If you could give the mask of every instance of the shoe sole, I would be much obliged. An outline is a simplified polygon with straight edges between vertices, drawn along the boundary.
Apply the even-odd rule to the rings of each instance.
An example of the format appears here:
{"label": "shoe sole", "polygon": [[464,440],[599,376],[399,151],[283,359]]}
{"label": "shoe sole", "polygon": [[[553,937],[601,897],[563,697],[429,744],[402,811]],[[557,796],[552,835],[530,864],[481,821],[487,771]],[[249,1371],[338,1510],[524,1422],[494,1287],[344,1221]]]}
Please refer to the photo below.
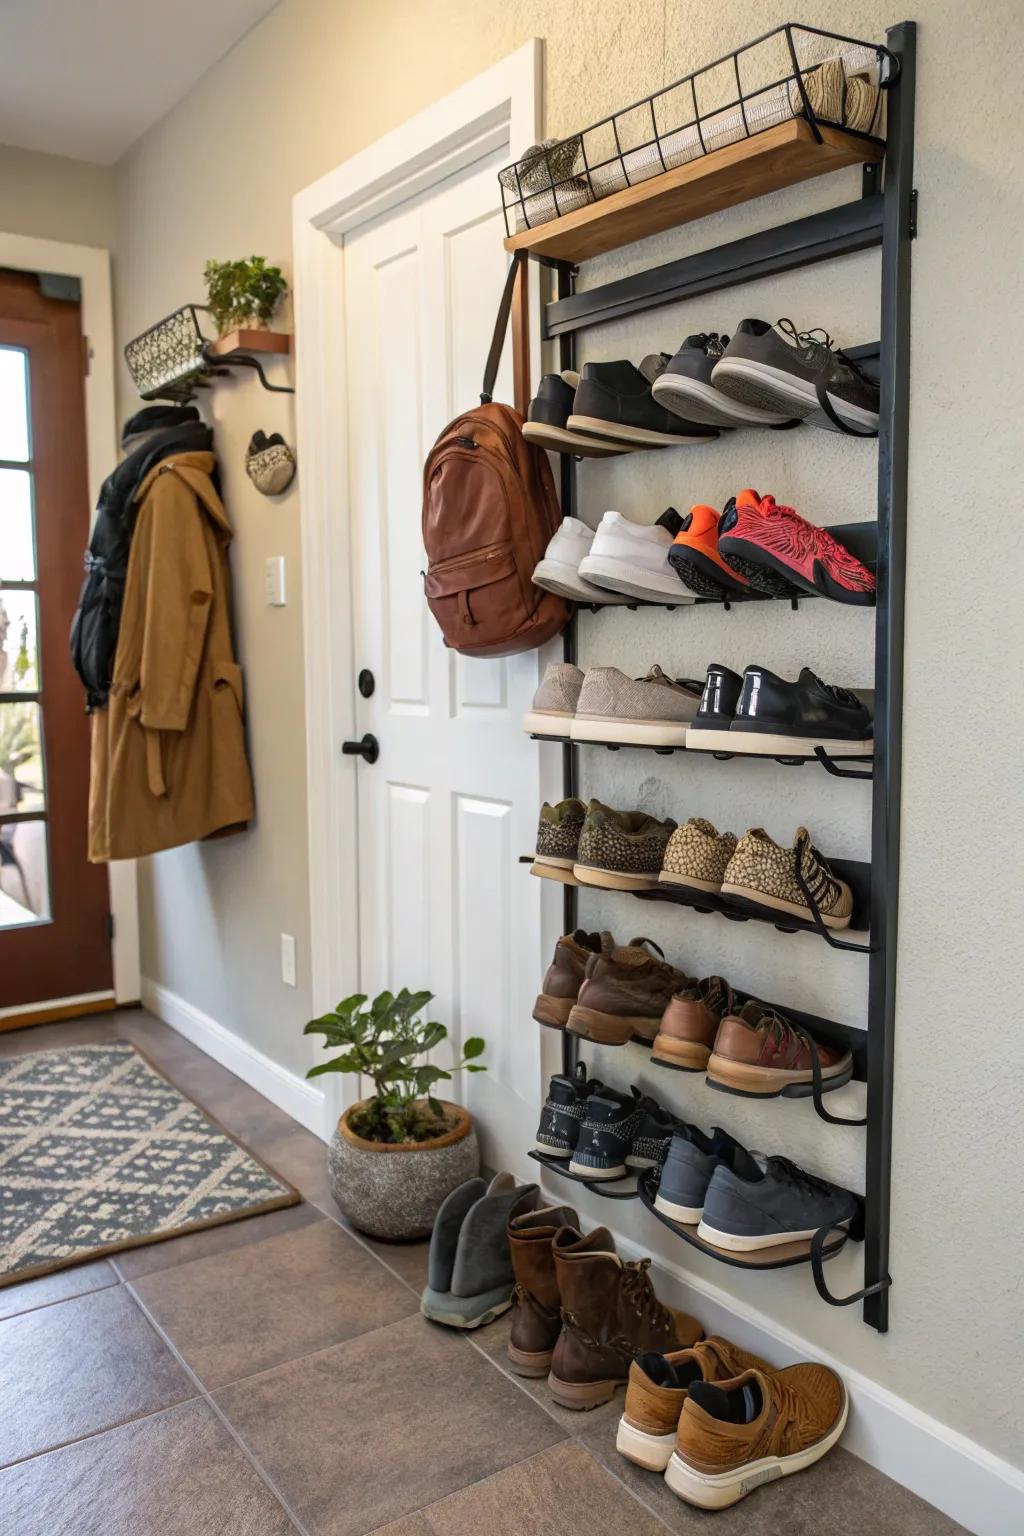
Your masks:
{"label": "shoe sole", "polygon": [[615,456],[629,450],[612,446],[603,439],[541,423],[527,422],[522,427],[523,438],[530,443],[547,451],[572,454],[577,456],[601,458]]}
{"label": "shoe sole", "polygon": [[621,1016],[608,1014],[589,1008],[584,1005],[576,1004],[571,1011],[566,1026],[567,1031],[591,1040],[595,1043],[616,1046],[636,1040],[651,1044],[655,1038],[660,1020],[642,1016]]}
{"label": "shoe sole", "polygon": [[586,743],[602,743],[659,746],[685,746],[688,726],[685,722],[660,722],[622,719],[606,715],[577,714],[572,719],[569,733],[571,738]]}
{"label": "shoe sole", "polygon": [[694,595],[681,586],[679,580],[669,567],[663,572],[652,570],[609,557],[591,555],[584,558],[580,565],[580,576],[592,580],[599,586],[606,584],[613,590],[640,601],[662,602],[666,601],[681,605],[695,602]]}
{"label": "shoe sole", "polygon": [[571,563],[552,560],[545,558],[539,562],[532,575],[533,584],[553,593],[579,603],[618,605],[624,604],[627,599],[604,588],[589,583],[580,577],[578,568]]}
{"label": "shoe sole", "polygon": [[690,544],[677,540],[668,551],[667,559],[680,580],[697,595],[716,600],[726,598],[750,596],[752,589],[749,582],[743,580],[723,559],[721,563],[706,552]]}
{"label": "shoe sole", "polygon": [[711,1053],[710,1048],[697,1042],[678,1040],[659,1034],[655,1040],[652,1050],[652,1061],[659,1065],[670,1066],[678,1070],[694,1072],[705,1072]]}
{"label": "shoe sole", "polygon": [[[830,577],[821,562],[814,560],[811,578],[807,578],[755,542],[730,534],[724,534],[719,541],[719,548],[726,559],[753,580],[757,577],[772,578],[795,590],[791,592],[779,590],[776,595],[799,596],[806,592],[854,606],[874,606],[876,598],[875,589],[855,589],[842,586]],[[771,590],[767,584],[763,590]]]}
{"label": "shoe sole", "polygon": [[492,1306],[478,1316],[469,1317],[465,1314],[445,1312],[421,1301],[421,1314],[429,1320],[446,1326],[468,1331],[487,1325],[509,1310],[512,1305],[511,1295],[507,1301]]}
{"label": "shoe sole", "polygon": [[[813,1076],[810,1069],[790,1070],[769,1068],[735,1061],[712,1052],[706,1068],[708,1085],[742,1096],[761,1098],[784,1096],[791,1097],[808,1097],[813,1093]],[[852,1054],[848,1053],[833,1066],[821,1068],[821,1087],[823,1092],[831,1091],[847,1084],[853,1076]]]}
{"label": "shoe sole", "polygon": [[710,894],[719,895],[723,888],[721,882],[707,881],[662,870],[658,877],[659,883]]}
{"label": "shoe sole", "polygon": [[[815,385],[785,370],[751,359],[725,357],[713,368],[712,379],[713,386],[735,400],[767,410],[785,412],[787,420],[795,417],[801,420],[822,412]],[[848,425],[861,431],[878,431],[879,413],[867,410],[828,392],[828,399],[837,416]]]}
{"label": "shoe sole", "polygon": [[619,1422],[616,1438],[616,1449],[627,1459],[647,1471],[664,1472],[677,1444],[675,1431],[664,1435],[657,1435],[637,1429],[623,1416]]}
{"label": "shoe sole", "polygon": [[519,1350],[509,1342],[507,1346],[507,1356],[510,1368],[517,1375],[529,1378],[540,1378],[549,1376],[553,1350],[530,1352]]}
{"label": "shoe sole", "polygon": [[607,889],[632,891],[650,889],[658,884],[657,874],[639,875],[611,871],[576,863],[572,869],[577,881],[582,884],[601,887]]}
{"label": "shoe sole", "polygon": [[[754,888],[723,882],[720,893],[724,896],[738,898],[770,913],[780,912],[813,924],[814,919],[809,907],[802,903],[796,903],[772,896]],[[820,915],[825,926],[838,930],[845,929],[850,925],[852,914],[844,917],[838,917],[822,912]]]}
{"label": "shoe sole", "polygon": [[844,1386],[842,1406],[835,1422],[823,1437],[812,1445],[789,1456],[766,1457],[719,1474],[702,1472],[691,1466],[674,1450],[668,1462],[664,1474],[666,1485],[679,1497],[689,1504],[706,1509],[723,1509],[736,1503],[760,1485],[804,1470],[822,1458],[840,1439],[847,1422],[849,1403],[848,1395]]}
{"label": "shoe sole", "polygon": [[767,427],[782,425],[793,419],[792,415],[764,409],[722,393],[711,384],[682,375],[662,373],[652,388],[652,397],[667,409],[699,424],[729,428],[746,426]]}
{"label": "shoe sole", "polygon": [[574,1158],[568,1165],[569,1171],[583,1178],[594,1181],[613,1180],[624,1178],[628,1171],[625,1163],[609,1167],[604,1165],[593,1165],[578,1161]]}
{"label": "shoe sole", "polygon": [[557,863],[548,861],[536,857],[529,870],[532,875],[554,880],[567,885],[575,885],[577,882],[574,871],[574,865],[571,860]]}
{"label": "shoe sole", "polygon": [[531,734],[561,738],[568,737],[574,716],[567,712],[531,711],[524,714],[522,722],[524,731]]}
{"label": "shoe sole", "polygon": [[[729,745],[724,750],[734,750],[745,755],[779,756],[813,758],[817,747],[821,747],[832,757],[869,757],[873,755],[873,739],[847,740],[832,738],[813,738],[740,730],[733,726],[729,731],[720,733],[727,738]],[[688,736],[687,746],[692,745]]]}
{"label": "shoe sole", "polygon": [[711,729],[704,727],[691,726],[687,733],[687,749],[697,751],[728,752],[732,750],[729,744],[731,736],[730,728],[718,729]]}
{"label": "shoe sole", "polygon": [[703,1212],[703,1206],[693,1207],[687,1207],[670,1201],[659,1195],[654,1200],[655,1209],[673,1220],[686,1225],[696,1225],[702,1220]]}
{"label": "shoe sole", "polygon": [[538,1138],[534,1145],[535,1150],[546,1156],[561,1159],[569,1159],[572,1155],[572,1147],[556,1147],[542,1143]]}
{"label": "shoe sole", "polygon": [[567,423],[570,430],[593,436],[601,440],[637,448],[657,448],[705,443],[716,440],[718,433],[710,428],[706,434],[661,433],[653,430],[605,421],[599,418],[571,415]]}
{"label": "shoe sole", "polygon": [[748,581],[751,590],[771,598],[799,598],[806,595],[807,588],[794,582],[781,574],[782,567],[777,568],[777,563],[761,564],[759,560],[742,551],[751,551],[760,557],[760,547],[740,540],[734,540],[735,548],[730,548],[726,535],[719,538],[719,550],[728,564]]}
{"label": "shoe sole", "polygon": [[535,1021],[547,1027],[564,1030],[575,1001],[574,999],[557,998],[541,993],[536,999],[532,1016]]}
{"label": "shoe sole", "polygon": [[[715,1247],[732,1252],[751,1252],[811,1239],[818,1228],[752,1236],[727,1233],[714,1228],[701,1219],[696,1236]],[[846,1228],[852,1218],[848,1217],[842,1221],[829,1224],[831,1230]]]}
{"label": "shoe sole", "polygon": [[548,1386],[552,1397],[559,1406],[575,1411],[583,1411],[595,1408],[611,1400],[617,1390],[625,1385],[625,1380],[607,1379],[594,1382],[582,1383],[567,1382],[557,1378],[552,1371],[548,1377]]}

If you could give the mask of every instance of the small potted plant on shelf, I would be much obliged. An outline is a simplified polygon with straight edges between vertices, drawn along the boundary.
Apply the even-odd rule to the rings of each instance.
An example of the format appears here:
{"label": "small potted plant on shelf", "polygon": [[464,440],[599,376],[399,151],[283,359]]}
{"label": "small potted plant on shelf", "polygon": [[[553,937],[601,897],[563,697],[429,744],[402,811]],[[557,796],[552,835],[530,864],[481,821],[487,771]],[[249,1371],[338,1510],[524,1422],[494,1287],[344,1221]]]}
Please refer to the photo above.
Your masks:
{"label": "small potted plant on shelf", "polygon": [[479,1172],[479,1148],[471,1117],[462,1106],[435,1097],[436,1084],[451,1080],[454,1071],[483,1072],[484,1040],[475,1036],[464,1041],[460,1058],[449,1070],[421,1059],[449,1037],[445,1025],[420,1017],[433,995],[427,991],[413,993],[404,988],[395,996],[385,990],[367,1006],[367,995],[355,994],[340,1002],[335,1010],[308,1022],[303,1033],[324,1035],[324,1049],[340,1048],[342,1053],[309,1069],[308,1078],[331,1072],[366,1075],[373,1083],[373,1093],[344,1110],[328,1151],[332,1191],[341,1210],[355,1226],[375,1237],[406,1239],[428,1236],[446,1194]]}
{"label": "small potted plant on shelf", "polygon": [[208,306],[221,336],[237,328],[267,329],[281,299],[287,290],[287,284],[280,267],[268,265],[264,257],[253,256],[248,259],[224,262],[207,261],[204,272],[207,289]]}

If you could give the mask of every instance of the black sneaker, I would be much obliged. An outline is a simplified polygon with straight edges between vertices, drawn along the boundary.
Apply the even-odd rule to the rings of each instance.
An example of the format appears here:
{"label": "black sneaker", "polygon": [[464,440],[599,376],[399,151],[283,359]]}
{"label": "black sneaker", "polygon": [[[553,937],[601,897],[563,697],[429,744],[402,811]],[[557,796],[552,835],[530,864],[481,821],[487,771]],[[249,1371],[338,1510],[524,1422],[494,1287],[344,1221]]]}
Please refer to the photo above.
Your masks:
{"label": "black sneaker", "polygon": [[568,424],[569,430],[629,448],[660,447],[710,441],[719,436],[716,430],[679,418],[652,398],[651,386],[670,360],[666,354],[647,356],[638,367],[627,361],[585,364]]}
{"label": "black sneaker", "polygon": [[722,1162],[716,1166],[706,1193],[698,1235],[715,1246],[734,1252],[750,1252],[812,1238],[819,1228],[847,1227],[857,1214],[857,1200],[852,1193],[804,1171],[787,1158],[754,1152],[735,1159],[731,1167]]}
{"label": "black sneaker", "polygon": [[730,744],[731,727],[743,686],[743,677],[721,664],[711,663],[708,668],[700,705],[692,723],[687,728],[686,749],[717,752],[727,752],[734,749]]}
{"label": "black sneaker", "polygon": [[[873,732],[871,710],[851,691],[823,682],[808,667],[803,668],[794,684],[759,666],[749,666],[744,673],[742,690],[728,736],[728,749],[757,755],[813,758],[815,746],[822,746],[830,756],[867,757],[873,754]],[[691,744],[688,730],[687,747]]]}
{"label": "black sneaker", "polygon": [[808,419],[815,425],[859,435],[878,434],[879,386],[835,345],[824,330],[799,333],[792,321],[783,318],[774,327],[758,319],[743,320],[712,372],[713,387],[735,400],[764,409],[786,412],[788,418]]}
{"label": "black sneaker", "polygon": [[694,422],[724,428],[783,425],[793,418],[789,415],[733,399],[717,389],[712,381],[713,370],[722,356],[730,338],[716,333],[690,335],[652,385],[653,398],[670,411]]}
{"label": "black sneaker", "polygon": [[592,1093],[601,1093],[606,1091],[597,1079],[588,1079],[585,1064],[580,1061],[572,1077],[558,1073],[550,1081],[548,1095],[543,1105],[535,1142],[537,1151],[559,1158],[570,1158],[577,1144],[585,1115],[588,1096]]}
{"label": "black sneaker", "polygon": [[596,1084],[586,1102],[586,1110],[568,1171],[593,1180],[615,1179],[626,1175],[634,1140],[649,1110],[656,1107],[634,1087],[627,1097]]}
{"label": "black sneaker", "polygon": [[547,374],[542,377],[536,396],[529,404],[526,420],[522,428],[524,438],[540,448],[555,452],[568,452],[581,457],[608,457],[628,451],[625,445],[615,446],[602,439],[579,432],[569,432],[567,425],[580,379],[579,374],[570,369],[558,374]]}
{"label": "black sneaker", "polygon": [[638,1170],[661,1168],[665,1161],[673,1137],[680,1128],[681,1122],[652,1101],[647,1099],[645,1109],[636,1126],[625,1162],[627,1167]]}

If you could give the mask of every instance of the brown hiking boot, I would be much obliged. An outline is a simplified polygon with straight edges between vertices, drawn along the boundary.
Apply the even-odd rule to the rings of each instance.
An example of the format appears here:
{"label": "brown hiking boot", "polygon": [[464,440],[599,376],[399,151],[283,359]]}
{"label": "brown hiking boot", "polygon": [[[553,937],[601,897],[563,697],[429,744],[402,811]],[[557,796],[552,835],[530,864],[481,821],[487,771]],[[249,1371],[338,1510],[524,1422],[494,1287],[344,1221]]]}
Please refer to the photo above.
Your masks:
{"label": "brown hiking boot", "polygon": [[698,981],[692,981],[673,996],[666,1006],[652,1050],[652,1059],[664,1065],[687,1071],[702,1071],[706,1069],[722,1018],[740,1007],[743,1000],[722,977],[714,976]]}
{"label": "brown hiking boot", "polygon": [[571,1409],[588,1409],[609,1401],[618,1387],[626,1383],[632,1359],[642,1351],[664,1352],[693,1346],[704,1334],[697,1320],[658,1302],[648,1271],[650,1259],[626,1263],[617,1255],[612,1235],[602,1226],[585,1237],[569,1226],[557,1234],[552,1245],[561,1303],[562,1329],[554,1349],[548,1384],[556,1403]]}
{"label": "brown hiking boot", "polygon": [[803,1097],[811,1094],[813,1077],[810,1053],[815,1052],[819,1063],[822,1092],[840,1087],[850,1081],[853,1073],[853,1054],[816,1043],[797,1031],[786,1017],[752,998],[737,1013],[730,1010],[721,1022],[707,1068],[708,1082],[742,1095]]}
{"label": "brown hiking boot", "polygon": [[607,932],[587,934],[584,930],[576,930],[574,934],[562,936],[557,942],[553,960],[547,971],[533,1010],[533,1018],[542,1025],[564,1029],[571,1010],[577,999],[587,965],[594,955],[611,952],[615,946],[611,934]]}
{"label": "brown hiking boot", "polygon": [[512,1327],[507,1349],[511,1369],[521,1376],[542,1377],[549,1374],[554,1347],[561,1331],[560,1295],[552,1247],[553,1239],[562,1226],[577,1227],[579,1219],[573,1208],[562,1206],[539,1209],[521,1214],[508,1224],[508,1236],[515,1279]]}
{"label": "brown hiking boot", "polygon": [[769,1373],[750,1369],[729,1382],[695,1382],[683,1404],[677,1431],[677,1444],[664,1473],[667,1484],[679,1497],[701,1508],[718,1509],[728,1507],[762,1484],[804,1469],[823,1457],[840,1438],[847,1419],[848,1399],[844,1384],[834,1372],[817,1363],[802,1363]]}
{"label": "brown hiking boot", "polygon": [[693,984],[693,979],[653,955],[644,945],[661,952],[650,940],[636,938],[629,946],[618,948],[593,960],[589,965],[576,1002],[568,1017],[567,1030],[601,1044],[622,1045],[635,1038],[649,1044],[656,1038],[663,1013],[674,993]]}
{"label": "brown hiking boot", "polygon": [[690,1349],[661,1354],[644,1352],[630,1366],[624,1411],[617,1430],[617,1449],[628,1459],[648,1470],[663,1472],[676,1446],[676,1430],[689,1387],[699,1381],[721,1381],[730,1379],[749,1369],[770,1370],[763,1361],[719,1337],[708,1337]]}

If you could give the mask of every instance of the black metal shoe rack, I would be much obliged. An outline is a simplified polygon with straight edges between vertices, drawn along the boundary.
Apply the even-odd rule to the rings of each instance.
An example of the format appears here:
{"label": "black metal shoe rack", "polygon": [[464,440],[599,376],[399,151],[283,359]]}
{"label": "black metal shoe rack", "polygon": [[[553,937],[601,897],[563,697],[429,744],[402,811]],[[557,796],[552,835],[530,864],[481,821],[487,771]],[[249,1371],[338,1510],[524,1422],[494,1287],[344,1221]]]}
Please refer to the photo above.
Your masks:
{"label": "black metal shoe rack", "polygon": [[[881,248],[881,334],[879,343],[851,350],[862,362],[877,363],[880,391],[877,492],[874,711],[875,746],[872,770],[847,768],[823,759],[823,766],[839,777],[873,777],[870,865],[829,860],[855,891],[854,925],[868,927],[869,970],[866,1032],[808,1019],[817,1036],[855,1047],[856,1076],[867,1081],[865,1194],[852,1238],[863,1237],[864,1287],[848,1296],[833,1296],[823,1277],[822,1261],[842,1246],[844,1235],[822,1229],[799,1261],[809,1259],[820,1296],[833,1306],[863,1303],[863,1320],[882,1333],[888,1329],[890,1185],[898,906],[910,336],[911,242],[916,233],[916,194],[913,187],[915,23],[905,22],[888,29],[887,133],[883,177],[877,164],[864,165],[862,197],[838,207],[581,292],[575,292],[576,267],[569,262],[535,257],[556,270],[557,298],[543,309],[542,336],[558,340],[560,368],[576,367],[576,333],[587,327],[875,247]],[[576,461],[568,455],[561,456],[561,503],[566,516],[576,512]],[[564,797],[578,794],[577,745],[562,743]],[[578,889],[564,887],[564,932],[578,927]],[[563,1071],[572,1074],[578,1061],[579,1037],[565,1033],[562,1045]],[[838,948],[865,949],[837,938],[824,926],[812,905],[812,924],[821,938]],[[577,616],[564,631],[563,659],[577,661]],[[653,1183],[647,1178],[635,1192],[653,1212]],[[631,1198],[634,1193],[589,1184],[611,1198]],[[676,1227],[678,1234],[719,1258],[726,1257]],[[872,525],[858,524],[840,532],[863,537]],[[567,1171],[541,1155],[538,1159],[562,1174]],[[714,901],[695,903],[701,910],[716,909]],[[642,895],[666,897],[664,889]]]}

